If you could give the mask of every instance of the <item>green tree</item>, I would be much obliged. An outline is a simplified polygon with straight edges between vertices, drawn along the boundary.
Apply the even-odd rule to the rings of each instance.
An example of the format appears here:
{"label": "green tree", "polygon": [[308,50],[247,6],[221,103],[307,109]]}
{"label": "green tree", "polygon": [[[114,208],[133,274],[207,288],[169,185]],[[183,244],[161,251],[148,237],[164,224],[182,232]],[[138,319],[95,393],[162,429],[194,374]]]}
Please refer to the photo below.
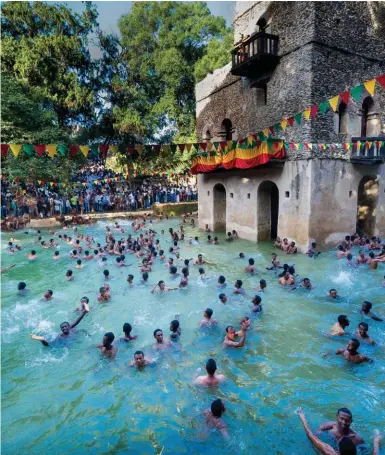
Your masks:
{"label": "green tree", "polygon": [[59,125],[63,126],[79,122],[91,121],[94,116],[94,90],[92,78],[93,67],[88,46],[88,37],[97,25],[97,14],[96,7],[86,1],[86,10],[80,15],[74,13],[65,6],[51,3],[35,2],[6,2],[1,5],[1,32],[2,44],[1,48],[2,70],[12,75],[51,102],[53,108],[57,115]]}

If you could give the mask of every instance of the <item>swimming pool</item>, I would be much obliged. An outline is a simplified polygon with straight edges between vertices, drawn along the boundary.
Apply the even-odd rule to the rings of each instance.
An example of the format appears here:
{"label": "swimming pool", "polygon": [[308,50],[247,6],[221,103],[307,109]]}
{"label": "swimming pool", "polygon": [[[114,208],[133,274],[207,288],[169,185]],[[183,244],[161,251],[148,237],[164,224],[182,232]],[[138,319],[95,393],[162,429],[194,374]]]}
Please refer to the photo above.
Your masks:
{"label": "swimming pool", "polygon": [[[364,298],[373,302],[375,312],[385,315],[385,288],[380,287],[385,268],[383,264],[375,271],[369,271],[366,266],[356,269],[346,267],[345,260],[337,261],[334,252],[324,252],[315,260],[299,254],[286,261],[295,263],[297,272],[302,277],[308,276],[315,287],[313,291],[297,290],[290,292],[278,285],[274,272],[266,271],[273,249],[270,243],[256,244],[241,240],[224,242],[224,235],[218,234],[220,245],[206,245],[206,234],[189,227],[186,236],[199,235],[201,245],[180,244],[182,258],[196,258],[198,253],[217,264],[204,267],[211,280],[199,283],[197,267],[190,267],[189,288],[160,295],[151,293],[151,287],[139,284],[138,260],[127,254],[128,267],[119,268],[114,265],[115,258],[109,255],[107,267],[111,275],[112,300],[104,305],[97,302],[98,289],[104,282],[102,270],[95,261],[88,262],[83,269],[77,271],[68,256],[70,246],[60,244],[61,261],[52,261],[53,249],[44,250],[34,243],[36,234],[13,233],[24,250],[11,256],[4,251],[11,234],[2,236],[3,265],[18,264],[15,268],[2,273],[2,449],[4,454],[58,454],[68,452],[75,454],[139,454],[162,453],[215,454],[233,449],[240,453],[299,455],[314,453],[294,410],[301,404],[313,429],[326,420],[334,420],[337,408],[348,407],[353,413],[354,429],[360,433],[370,446],[374,428],[385,429],[385,378],[384,323],[369,320],[369,334],[379,343],[374,347],[361,345],[360,351],[373,358],[375,363],[353,366],[334,354],[335,350],[346,345],[349,335],[337,340],[325,336],[339,314],[348,314],[351,323],[349,332],[353,334],[362,318],[359,311]],[[73,312],[84,294],[90,298],[91,311],[79,325],[79,333],[70,347],[47,348],[28,338],[31,332],[53,339],[63,321],[74,321],[78,314]],[[124,344],[118,343],[117,359],[102,359],[96,344],[100,343],[105,332],[112,331],[118,340],[124,322],[131,322],[137,340]],[[223,417],[229,428],[230,438],[226,442],[219,433],[207,431],[202,413],[217,396],[224,401],[227,409]],[[180,344],[166,353],[152,352],[153,331],[160,327],[168,337],[170,323],[176,313],[180,314],[182,333]],[[205,362],[212,356],[228,380],[215,390],[191,385],[198,366],[205,372]],[[240,318],[247,315],[253,319],[244,349],[222,348],[226,325],[232,324],[238,330]],[[267,288],[262,295],[263,314],[250,316],[251,300],[261,277],[267,280]],[[136,350],[143,350],[146,355],[156,360],[156,364],[140,372],[127,366]],[[178,219],[153,224],[165,252],[172,245],[167,230],[178,225]],[[148,280],[152,284],[163,278],[170,287],[180,282],[168,279],[168,269],[157,260]],[[206,307],[213,309],[218,326],[211,329],[197,328]],[[90,227],[79,227],[79,232],[88,233],[104,244],[105,221]],[[257,276],[249,276],[243,271],[247,261],[236,258],[241,251],[256,260]],[[228,302],[224,305],[218,301],[217,277],[226,276]],[[235,279],[242,279],[247,293],[245,297],[231,295]],[[334,303],[325,295],[330,288],[336,288],[343,299]],[[16,294],[18,281],[25,281],[30,291],[25,297]],[[24,256],[34,246],[39,256],[36,262],[30,264]],[[48,302],[39,301],[47,289],[53,289],[54,299]],[[66,282],[65,271],[70,268],[74,271],[74,282]],[[126,277],[129,272],[135,276],[133,289],[127,286]],[[126,231],[132,233],[129,220],[119,220]],[[50,234],[42,231],[44,240],[49,240]],[[323,440],[330,441],[325,433]]]}

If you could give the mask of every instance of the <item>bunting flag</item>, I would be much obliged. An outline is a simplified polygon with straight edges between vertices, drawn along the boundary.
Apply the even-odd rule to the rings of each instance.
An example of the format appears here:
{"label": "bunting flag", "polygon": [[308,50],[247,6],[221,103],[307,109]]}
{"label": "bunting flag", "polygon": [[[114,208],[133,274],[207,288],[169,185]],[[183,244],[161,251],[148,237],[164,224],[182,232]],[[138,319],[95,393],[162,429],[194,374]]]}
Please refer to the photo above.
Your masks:
{"label": "bunting flag", "polygon": [[319,104],[319,110],[324,116],[327,110],[329,105],[328,101],[325,101]]}
{"label": "bunting flag", "polygon": [[280,122],[282,130],[285,131],[287,126],[287,120],[285,119]]}
{"label": "bunting flag", "polygon": [[378,83],[384,88],[385,88],[385,74],[382,75],[375,78]]}
{"label": "bunting flag", "polygon": [[91,146],[91,154],[96,157],[100,156],[99,155],[99,146],[96,144],[92,145]]}
{"label": "bunting flag", "polygon": [[87,157],[89,152],[89,146],[79,146],[81,153],[85,156],[83,157]]}
{"label": "bunting flag", "polygon": [[36,152],[40,157],[44,155],[46,147],[45,145],[34,145],[34,148]]}
{"label": "bunting flag", "polygon": [[334,112],[336,112],[340,96],[338,95],[334,97],[328,100],[328,101]]}
{"label": "bunting flag", "polygon": [[99,150],[105,160],[107,157],[108,152],[109,148],[109,145],[99,145]]}
{"label": "bunting flag", "polygon": [[181,153],[183,153],[185,148],[185,144],[178,144],[179,149]]}
{"label": "bunting flag", "polygon": [[71,145],[69,146],[70,156],[73,158],[75,158],[78,152],[79,146],[75,145]]}
{"label": "bunting flag", "polygon": [[376,79],[372,79],[363,83],[365,88],[371,96],[373,96],[375,89]]}
{"label": "bunting flag", "polygon": [[310,120],[311,111],[310,107],[309,109],[306,109],[303,113],[304,118],[308,121]]}
{"label": "bunting flag", "polygon": [[117,145],[111,145],[110,144],[109,149],[113,154],[116,154],[117,153],[119,148],[118,147]]}
{"label": "bunting flag", "polygon": [[349,103],[350,95],[350,90],[346,90],[346,91],[340,94],[340,98],[342,102],[346,105]]}
{"label": "bunting flag", "polygon": [[294,117],[294,118],[298,125],[301,125],[302,113],[297,113]]}
{"label": "bunting flag", "polygon": [[1,156],[7,156],[9,148],[9,145],[7,144],[1,144]]}
{"label": "bunting flag", "polygon": [[47,144],[46,149],[47,155],[51,158],[53,158],[57,153],[57,146],[52,144],[48,145]]}
{"label": "bunting flag", "polygon": [[58,145],[57,147],[57,151],[62,155],[60,156],[65,156],[66,152],[67,154],[68,149],[67,145]]}
{"label": "bunting flag", "polygon": [[26,155],[30,157],[34,151],[34,146],[30,144],[23,144],[22,148]]}
{"label": "bunting flag", "polygon": [[358,85],[350,90],[350,94],[353,99],[357,102],[360,100],[363,90],[364,86],[362,85]]}
{"label": "bunting flag", "polygon": [[186,143],[186,148],[188,152],[190,152],[193,145],[194,144],[189,143],[187,145]]}
{"label": "bunting flag", "polygon": [[294,117],[290,117],[289,119],[288,117],[288,122],[291,127],[294,125]]}
{"label": "bunting flag", "polygon": [[311,115],[314,119],[316,117],[318,110],[318,105],[314,105],[316,106],[312,106],[311,109]]}
{"label": "bunting flag", "polygon": [[136,146],[135,147],[135,148],[139,155],[141,155],[144,149],[143,145],[138,145]]}

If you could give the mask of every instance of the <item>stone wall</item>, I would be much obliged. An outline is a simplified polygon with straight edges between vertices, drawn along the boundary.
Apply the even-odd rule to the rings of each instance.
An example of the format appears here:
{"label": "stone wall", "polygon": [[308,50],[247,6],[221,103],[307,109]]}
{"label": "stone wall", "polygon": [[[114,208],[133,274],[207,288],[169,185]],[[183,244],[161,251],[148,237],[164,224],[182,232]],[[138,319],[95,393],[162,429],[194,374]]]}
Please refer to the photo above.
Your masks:
{"label": "stone wall", "polygon": [[198,202],[182,202],[180,203],[169,203],[171,204],[163,203],[165,204],[158,203],[154,203],[152,206],[153,213],[156,215],[160,215],[162,212],[164,216],[165,215],[179,216],[186,213],[195,213],[198,209]]}

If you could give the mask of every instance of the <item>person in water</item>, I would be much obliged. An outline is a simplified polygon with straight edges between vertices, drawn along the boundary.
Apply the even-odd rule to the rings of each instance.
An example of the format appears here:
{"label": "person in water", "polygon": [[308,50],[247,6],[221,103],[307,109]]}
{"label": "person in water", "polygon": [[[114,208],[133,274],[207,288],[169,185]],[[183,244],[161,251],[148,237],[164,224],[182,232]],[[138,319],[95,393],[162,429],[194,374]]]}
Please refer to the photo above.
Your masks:
{"label": "person in water", "polygon": [[153,288],[151,291],[151,293],[155,293],[158,289],[158,292],[163,293],[179,289],[179,288],[168,288],[163,280],[160,280]]}
{"label": "person in water", "polygon": [[134,367],[138,370],[143,370],[147,365],[151,365],[153,362],[152,360],[148,358],[144,355],[143,351],[137,351],[134,353],[134,357],[133,359],[129,364],[130,367]]}
{"label": "person in water", "polygon": [[257,313],[262,311],[262,300],[260,296],[256,295],[255,296],[251,301],[253,305],[253,306],[251,310],[252,312]]}
{"label": "person in water", "polygon": [[228,300],[227,296],[223,293],[219,294],[219,300],[222,302],[220,303],[226,304],[227,300]]}
{"label": "person in water", "polygon": [[210,358],[206,363],[206,367],[207,375],[198,376],[201,371],[201,367],[197,369],[196,376],[193,382],[194,384],[208,386],[217,386],[225,380],[225,376],[222,374],[215,374],[217,369],[216,363],[214,359]]}
{"label": "person in water", "polygon": [[[74,331],[75,328],[81,321],[88,312],[87,310],[84,310],[80,316],[72,323],[66,322],[61,323],[60,328],[62,332],[61,334],[56,337],[55,341],[57,340],[61,340],[69,338]],[[49,346],[50,343],[43,337],[35,335],[36,334],[30,334],[30,338],[34,340],[40,341],[44,346]]]}
{"label": "person in water", "polygon": [[223,288],[227,287],[226,279],[223,275],[219,276],[217,284],[218,289],[219,288]]}
{"label": "person in water", "polygon": [[131,324],[127,323],[124,323],[123,327],[124,337],[120,338],[121,341],[126,341],[128,342],[137,339],[137,336],[131,335],[132,328]]}
{"label": "person in water", "polygon": [[240,340],[241,341],[234,341],[236,337],[236,333],[234,327],[232,326],[227,326],[225,330],[226,330],[226,334],[224,340],[223,345],[229,347],[236,347],[236,348],[244,346],[246,339],[247,328],[245,323],[245,332],[244,330],[243,335]]}
{"label": "person in water", "polygon": [[360,322],[357,329],[355,333],[357,339],[362,341],[363,342],[371,345],[375,345],[375,341],[369,336],[368,331],[369,327],[367,323],[365,322]]}
{"label": "person in water", "polygon": [[18,285],[18,294],[23,296],[29,293],[29,289],[27,289],[27,286],[25,282],[19,282]]}
{"label": "person in water", "polygon": [[222,416],[226,409],[224,404],[221,399],[217,399],[212,402],[210,409],[203,410],[203,414],[205,417],[208,427],[216,429],[220,431],[222,435],[226,438],[228,437],[228,432],[226,423],[223,421]]}
{"label": "person in water", "polygon": [[341,336],[345,335],[345,330],[350,324],[350,323],[346,315],[339,315],[338,317],[338,321],[333,325],[330,331],[330,335],[335,336]]}
{"label": "person in water", "polygon": [[237,294],[244,295],[245,293],[244,287],[243,289],[242,287],[243,283],[242,280],[236,280],[234,284],[235,290],[234,289],[233,294]]}
{"label": "person in water", "polygon": [[245,268],[245,272],[247,273],[254,274],[256,272],[255,265],[254,267],[255,262],[253,258],[251,258],[248,260],[248,264]]}
{"label": "person in water", "polygon": [[210,327],[217,324],[217,320],[213,318],[212,319],[213,311],[211,308],[206,308],[206,309],[204,312],[204,319],[201,320],[199,324],[200,327]]}
{"label": "person in water", "polygon": [[347,436],[341,437],[338,441],[338,452],[331,446],[321,441],[312,431],[308,425],[306,419],[305,415],[301,408],[296,411],[303,425],[306,434],[310,441],[314,447],[320,454],[325,455],[356,455],[357,451],[356,447],[352,439]]}
{"label": "person in water", "polygon": [[339,299],[339,297],[336,289],[332,288],[333,289],[330,289],[328,294],[326,294],[334,300],[337,299]]}
{"label": "person in water", "polygon": [[264,292],[264,288],[265,290],[267,286],[267,284],[266,280],[262,279],[261,278],[259,286],[257,287],[257,291],[260,292]]}
{"label": "person in water", "polygon": [[341,355],[349,362],[355,364],[360,364],[364,362],[371,362],[372,360],[366,356],[358,352],[358,349],[360,345],[360,343],[356,338],[352,338],[348,343],[347,347],[344,349],[339,349],[336,351],[336,355]]}
{"label": "person in water", "polygon": [[51,290],[47,290],[44,294],[42,299],[40,300],[45,301],[49,301],[53,299],[53,291]]}
{"label": "person in water", "polygon": [[68,281],[73,281],[74,279],[72,270],[67,270],[66,274],[67,280]]}
{"label": "person in water", "polygon": [[365,443],[362,437],[352,429],[350,428],[353,421],[352,413],[349,409],[345,408],[340,408],[337,412],[337,421],[329,421],[325,423],[320,425],[317,432],[328,431],[331,436],[337,441],[344,437],[347,437],[357,446]]}
{"label": "person in water", "polygon": [[97,345],[97,346],[100,350],[102,355],[108,357],[112,359],[116,357],[117,352],[117,348],[112,344],[115,338],[114,334],[111,332],[107,332],[103,337],[102,343]]}
{"label": "person in water", "polygon": [[316,251],[316,242],[312,242],[310,247],[306,254],[307,256],[308,254],[309,258],[314,258],[318,256],[322,252]]}
{"label": "person in water", "polygon": [[29,261],[33,261],[37,259],[38,256],[37,255],[35,250],[31,250],[31,252],[30,253],[25,255],[28,259]]}
{"label": "person in water", "polygon": [[163,333],[164,332],[160,329],[156,329],[153,334],[156,341],[157,342],[153,345],[153,349],[160,350],[162,350],[168,348],[170,345],[170,339],[168,339],[164,340]]}
{"label": "person in water", "polygon": [[376,321],[382,322],[384,320],[382,319],[373,313],[372,314],[371,308],[372,310],[372,303],[368,301],[364,301],[362,305],[361,312],[361,314],[372,319]]}

